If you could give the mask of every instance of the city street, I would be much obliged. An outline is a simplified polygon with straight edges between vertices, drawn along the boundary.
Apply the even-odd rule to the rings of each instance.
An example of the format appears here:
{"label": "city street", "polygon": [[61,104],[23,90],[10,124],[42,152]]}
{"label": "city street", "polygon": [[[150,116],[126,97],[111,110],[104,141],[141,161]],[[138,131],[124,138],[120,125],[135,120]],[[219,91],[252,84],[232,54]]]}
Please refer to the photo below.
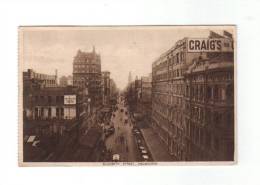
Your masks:
{"label": "city street", "polygon": [[[131,131],[132,129],[132,125],[131,121],[129,117],[129,113],[126,107],[124,107],[123,102],[119,102],[117,105],[118,109],[114,112],[114,118],[112,115],[111,120],[111,124],[115,126],[115,131],[113,135],[109,136],[106,140],[105,144],[107,149],[111,149],[112,150],[112,154],[119,154],[120,156],[120,161],[122,161],[133,162],[138,160],[138,152],[134,137]],[[127,120],[127,123],[124,121]]]}
{"label": "city street", "polygon": [[[70,58],[62,58],[66,63],[66,70],[55,65],[44,71],[45,66],[37,68],[33,65],[26,66],[23,72],[23,125],[24,162],[153,162],[186,161],[233,161],[235,149],[234,100],[234,51],[235,41],[233,35],[236,31],[233,27],[221,29],[201,28],[198,34],[191,29],[173,27],[168,30],[171,34],[167,40],[163,30],[154,28],[133,30],[133,28],[100,30],[95,33],[96,37],[91,42],[87,39],[83,42],[94,44],[82,49],[82,38],[92,37],[89,31],[84,32],[73,30],[71,35],[79,34],[75,42],[77,47],[67,48],[67,40],[60,41],[71,55]],[[49,48],[46,44],[32,34],[30,39],[27,39],[27,44]],[[41,48],[23,54],[30,58],[40,58],[47,53],[35,56]],[[141,50],[125,43],[135,43],[135,39],[139,40]],[[156,35],[151,36],[151,43],[144,39],[143,35],[150,35],[152,30]],[[147,61],[147,63],[133,62],[132,56],[137,56],[138,61]],[[111,52],[119,46],[123,48],[122,52]],[[47,32],[41,31],[42,38],[49,37]],[[60,38],[68,38],[67,32],[60,31],[60,34],[65,34]],[[151,53],[152,58],[146,60],[146,53]],[[154,48],[159,42],[162,47],[160,50]],[[107,41],[117,35],[121,38]],[[47,56],[57,60],[56,55]],[[129,55],[125,56],[124,51],[130,51]],[[55,31],[56,38],[60,37]],[[95,44],[100,45],[96,50]],[[36,43],[29,43],[34,39]],[[55,38],[52,42],[56,45]],[[39,66],[44,63],[39,61]],[[76,38],[72,37],[69,41]],[[74,50],[74,54],[70,52]]]}

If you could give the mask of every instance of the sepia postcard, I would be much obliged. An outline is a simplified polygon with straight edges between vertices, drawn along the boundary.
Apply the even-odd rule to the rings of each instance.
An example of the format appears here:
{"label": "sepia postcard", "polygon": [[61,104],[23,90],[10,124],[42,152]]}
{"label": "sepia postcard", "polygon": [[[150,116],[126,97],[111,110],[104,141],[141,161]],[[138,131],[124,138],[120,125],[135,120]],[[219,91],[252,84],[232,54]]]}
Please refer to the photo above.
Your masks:
{"label": "sepia postcard", "polygon": [[120,165],[133,166],[160,165],[218,165],[235,164],[236,158],[236,29],[234,25],[197,26],[190,26],[23,26],[19,27],[19,162],[19,166],[116,166]]}

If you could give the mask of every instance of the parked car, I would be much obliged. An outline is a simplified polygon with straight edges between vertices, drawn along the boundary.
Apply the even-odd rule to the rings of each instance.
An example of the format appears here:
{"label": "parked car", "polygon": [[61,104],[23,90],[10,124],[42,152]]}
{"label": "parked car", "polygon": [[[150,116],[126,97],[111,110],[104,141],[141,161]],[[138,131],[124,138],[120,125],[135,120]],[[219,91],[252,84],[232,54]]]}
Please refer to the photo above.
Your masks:
{"label": "parked car", "polygon": [[139,146],[142,142],[141,139],[137,139],[137,143]]}
{"label": "parked car", "polygon": [[148,155],[142,155],[142,160],[145,161],[149,161],[149,159],[150,159]]}
{"label": "parked car", "polygon": [[133,127],[132,131],[134,134],[138,133],[139,135],[140,132],[138,128],[137,127]]}

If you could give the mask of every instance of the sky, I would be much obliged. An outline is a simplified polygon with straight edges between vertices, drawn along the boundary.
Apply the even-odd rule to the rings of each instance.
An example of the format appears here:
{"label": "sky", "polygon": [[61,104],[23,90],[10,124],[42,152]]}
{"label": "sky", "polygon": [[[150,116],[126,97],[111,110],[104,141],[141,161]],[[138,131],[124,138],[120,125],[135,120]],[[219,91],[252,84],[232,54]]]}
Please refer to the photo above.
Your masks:
{"label": "sky", "polygon": [[20,50],[20,55],[22,58],[22,67],[23,71],[31,68],[40,73],[51,74],[55,74],[55,69],[58,69],[58,76],[68,75],[72,75],[72,71],[73,59],[79,49],[86,52],[91,52],[94,45],[97,53],[101,54],[101,71],[107,70],[111,72],[111,78],[113,78],[118,88],[122,89],[127,86],[129,72],[131,71],[133,79],[137,76],[148,76],[152,69],[152,63],[164,52],[169,49],[179,40],[188,37],[204,38],[208,36],[210,30],[214,31],[218,33],[222,33],[224,29],[233,32],[227,27],[195,27],[175,27],[159,26],[155,27],[148,26],[144,27],[59,27],[24,27],[20,29],[20,40],[19,44]]}

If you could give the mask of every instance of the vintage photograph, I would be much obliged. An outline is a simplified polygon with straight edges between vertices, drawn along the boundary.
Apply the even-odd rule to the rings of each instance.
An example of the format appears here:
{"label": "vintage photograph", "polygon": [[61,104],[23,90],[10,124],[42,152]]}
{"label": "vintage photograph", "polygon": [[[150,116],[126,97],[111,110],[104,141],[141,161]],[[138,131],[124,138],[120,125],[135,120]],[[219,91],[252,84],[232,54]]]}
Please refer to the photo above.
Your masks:
{"label": "vintage photograph", "polygon": [[188,165],[197,162],[212,164],[219,162],[223,164],[236,161],[236,113],[235,89],[236,85],[236,27],[229,25],[216,26],[66,26],[62,27],[42,26],[19,26],[19,166],[72,164],[95,165],[144,165],[177,164],[183,162]]}

